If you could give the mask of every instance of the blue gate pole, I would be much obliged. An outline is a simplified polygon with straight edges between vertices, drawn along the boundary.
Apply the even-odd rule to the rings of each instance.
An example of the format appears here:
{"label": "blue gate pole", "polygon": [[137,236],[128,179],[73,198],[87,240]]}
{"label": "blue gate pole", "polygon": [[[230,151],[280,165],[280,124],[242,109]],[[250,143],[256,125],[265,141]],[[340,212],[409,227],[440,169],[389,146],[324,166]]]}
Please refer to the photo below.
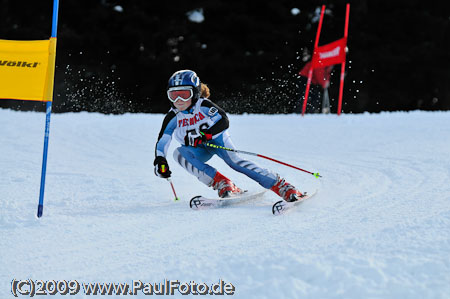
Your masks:
{"label": "blue gate pole", "polygon": [[[46,171],[47,161],[48,147],[50,124],[50,119],[52,107],[52,101],[48,101],[46,104],[46,116],[45,129],[44,144],[43,157],[41,177],[40,192],[37,216],[39,219],[43,213],[43,206],[45,185]],[[56,39],[57,34],[58,12],[59,4],[59,0],[54,0],[53,9],[52,29],[52,33],[51,37]]]}

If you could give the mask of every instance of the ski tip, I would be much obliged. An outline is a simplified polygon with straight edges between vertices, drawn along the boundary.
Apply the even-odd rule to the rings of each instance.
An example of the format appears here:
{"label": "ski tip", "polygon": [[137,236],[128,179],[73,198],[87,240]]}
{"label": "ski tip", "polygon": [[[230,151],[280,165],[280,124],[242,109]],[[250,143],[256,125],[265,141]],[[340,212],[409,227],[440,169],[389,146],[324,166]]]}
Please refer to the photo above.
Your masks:
{"label": "ski tip", "polygon": [[272,214],[275,215],[280,215],[282,210],[283,210],[283,205],[282,207],[283,200],[279,200],[281,201],[277,201],[272,207]]}
{"label": "ski tip", "polygon": [[198,208],[200,201],[199,203],[198,198],[202,197],[200,196],[197,196],[193,197],[190,201],[190,208]]}

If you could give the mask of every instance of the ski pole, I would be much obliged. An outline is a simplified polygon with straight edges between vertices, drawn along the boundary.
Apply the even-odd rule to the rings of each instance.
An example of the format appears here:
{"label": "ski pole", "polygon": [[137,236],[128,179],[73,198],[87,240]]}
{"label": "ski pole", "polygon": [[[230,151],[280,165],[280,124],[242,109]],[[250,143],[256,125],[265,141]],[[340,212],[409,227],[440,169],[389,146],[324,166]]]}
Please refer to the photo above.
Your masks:
{"label": "ski pole", "polygon": [[[180,199],[177,196],[177,195],[172,182],[170,177],[168,177],[167,180],[170,184],[175,197],[174,201],[178,201]],[[162,165],[162,172],[164,173],[166,172],[165,165]]]}
{"label": "ski pole", "polygon": [[317,178],[322,177],[319,173],[314,173],[300,168],[281,161],[271,158],[260,154],[239,150],[233,149],[209,143],[201,143],[204,145],[210,147],[234,152],[244,154],[251,155],[267,159],[280,164],[299,170],[310,174]]}
{"label": "ski pole", "polygon": [[170,178],[167,178],[167,179],[170,184],[175,197],[174,200],[174,201],[178,201],[180,199],[178,198],[176,193],[172,182]]}

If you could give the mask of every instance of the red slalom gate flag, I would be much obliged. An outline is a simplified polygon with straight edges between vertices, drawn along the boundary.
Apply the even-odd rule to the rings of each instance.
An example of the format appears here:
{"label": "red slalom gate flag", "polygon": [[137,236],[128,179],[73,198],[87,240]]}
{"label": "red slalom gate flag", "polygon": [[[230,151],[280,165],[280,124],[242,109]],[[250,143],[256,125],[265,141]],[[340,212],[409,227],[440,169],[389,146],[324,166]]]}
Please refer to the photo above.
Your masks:
{"label": "red slalom gate flag", "polygon": [[312,64],[313,68],[323,67],[338,64],[345,62],[346,57],[346,53],[345,51],[347,43],[347,38],[345,37],[330,43],[316,48],[312,60]]}
{"label": "red slalom gate flag", "polygon": [[325,9],[325,5],[322,5],[319,23],[315,41],[313,55],[311,65],[307,71],[308,77],[302,109],[302,117],[305,113],[309,93],[310,85],[312,82],[313,70],[317,68],[323,68],[337,64],[341,64],[340,86],[339,93],[339,97],[337,114],[340,115],[342,108],[342,101],[344,78],[345,74],[346,54],[348,31],[349,17],[350,5],[349,2],[346,6],[346,13],[345,22],[344,37],[331,43],[319,47],[318,45]]}
{"label": "red slalom gate flag", "polygon": [[[314,84],[322,86],[324,89],[328,87],[330,83],[330,77],[333,66],[328,66],[324,67],[318,67],[313,69],[313,71],[311,83]],[[308,77],[308,73],[311,67],[311,62],[308,62],[302,69],[299,73],[299,75],[306,77]]]}

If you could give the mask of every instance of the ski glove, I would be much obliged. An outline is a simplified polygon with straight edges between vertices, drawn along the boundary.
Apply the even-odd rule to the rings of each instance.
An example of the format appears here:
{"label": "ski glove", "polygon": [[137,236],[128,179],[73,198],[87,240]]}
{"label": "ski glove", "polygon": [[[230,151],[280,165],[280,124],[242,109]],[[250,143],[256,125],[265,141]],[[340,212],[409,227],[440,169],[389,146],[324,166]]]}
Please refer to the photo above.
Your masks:
{"label": "ski glove", "polygon": [[168,178],[171,176],[171,172],[169,168],[169,166],[165,157],[159,156],[157,156],[154,161],[155,170],[154,168],[155,175],[161,178]]}
{"label": "ski glove", "polygon": [[204,131],[200,131],[200,133],[199,133],[195,131],[188,131],[185,137],[185,144],[186,146],[190,146],[197,147],[198,145],[208,141],[212,139],[212,134],[209,133]]}

